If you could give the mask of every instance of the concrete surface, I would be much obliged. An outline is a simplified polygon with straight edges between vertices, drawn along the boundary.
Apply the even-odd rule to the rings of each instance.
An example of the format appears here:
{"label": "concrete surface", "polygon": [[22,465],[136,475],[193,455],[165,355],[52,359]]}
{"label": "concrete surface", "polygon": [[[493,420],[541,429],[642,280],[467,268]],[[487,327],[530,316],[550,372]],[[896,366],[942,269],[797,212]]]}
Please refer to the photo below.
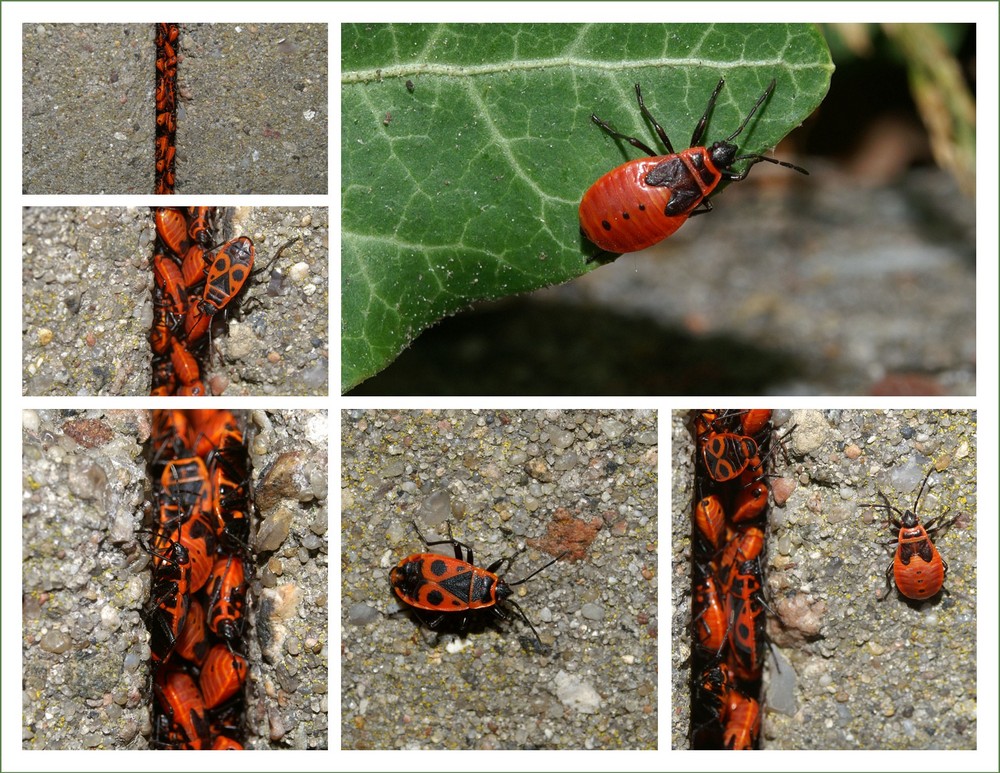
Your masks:
{"label": "concrete surface", "polygon": [[[342,413],[342,747],[352,749],[653,749],[657,748],[657,426],[655,412],[614,410],[570,411],[348,411]],[[388,570],[409,554],[423,551],[410,522],[416,518],[426,539],[444,539],[449,522],[456,538],[473,546],[480,567],[544,536],[559,508],[570,520],[602,525],[580,560],[563,559],[515,590],[515,597],[552,653],[546,655],[518,641],[528,631],[520,620],[480,622],[463,638],[453,631],[430,632],[406,611],[388,586]],[[531,546],[509,575],[518,580],[561,549],[551,544],[544,551]]]}
{"label": "concrete surface", "polygon": [[[23,394],[35,396],[64,395],[148,395],[151,374],[148,336],[153,317],[152,286],[153,216],[148,208],[28,208],[23,209]],[[212,339],[216,351],[206,375],[221,378],[213,383],[226,386],[223,395],[324,395],[328,393],[329,353],[329,229],[326,208],[239,208],[231,214],[230,234],[246,234],[256,242],[256,269],[271,268],[255,276],[224,331]],[[292,238],[297,239],[272,263],[276,250]],[[278,282],[273,270],[285,277]]]}
{"label": "concrete surface", "polygon": [[[796,427],[783,441],[790,460],[777,456],[773,473],[794,489],[783,506],[772,506],[768,531],[765,599],[775,615],[769,615],[768,630],[781,671],[771,662],[766,669],[762,749],[973,749],[977,748],[976,623],[977,513],[976,412],[928,410],[837,410],[776,412],[779,434]],[[690,544],[694,443],[687,426],[688,411],[673,414],[672,435],[674,441],[672,570],[674,615],[672,747],[687,748],[688,672],[684,662],[690,647]],[[880,489],[901,509],[911,509],[922,479],[933,464],[936,470],[917,508],[920,520],[959,518],[933,541],[950,567],[942,594],[923,602],[908,601],[893,589],[886,595],[885,569],[891,562],[896,533],[886,528],[883,514],[863,505],[875,500]]]}
{"label": "concrete surface", "polygon": [[[328,53],[327,24],[181,24],[178,82],[179,94],[176,173],[178,194],[324,194],[328,192]],[[152,194],[153,182],[155,44],[153,24],[25,24],[23,30],[23,192],[29,194]]]}
{"label": "concrete surface", "polygon": [[[149,487],[142,448],[150,429],[149,411],[29,410],[22,415],[23,458],[22,629],[23,685],[22,743],[24,749],[148,749],[150,695],[148,633],[138,611],[148,599],[151,574],[149,556],[139,545]],[[248,749],[327,748],[328,724],[327,414],[320,411],[253,411],[251,453],[255,490],[277,492],[257,514],[254,528],[273,533],[273,522],[286,522],[287,533],[273,549],[259,554],[249,601]]]}

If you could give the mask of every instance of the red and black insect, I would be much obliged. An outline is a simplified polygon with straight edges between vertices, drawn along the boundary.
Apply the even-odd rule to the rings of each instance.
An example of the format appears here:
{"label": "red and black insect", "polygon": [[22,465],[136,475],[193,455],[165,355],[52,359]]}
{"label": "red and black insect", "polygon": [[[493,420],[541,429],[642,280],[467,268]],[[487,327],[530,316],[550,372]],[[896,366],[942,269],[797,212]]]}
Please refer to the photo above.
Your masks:
{"label": "red and black insect", "polygon": [[245,455],[244,438],[238,421],[232,412],[224,409],[212,409],[204,410],[194,409],[190,411],[194,428],[192,444],[197,454],[206,458],[215,458],[233,449],[240,449]]}
{"label": "red and black insect", "polygon": [[177,655],[199,667],[203,664],[208,654],[211,643],[207,635],[206,617],[203,604],[197,597],[190,600],[184,627],[174,643],[174,651]]}
{"label": "red and black insect", "polygon": [[165,255],[158,252],[154,257],[154,278],[156,282],[156,287],[163,292],[167,311],[171,314],[178,316],[186,314],[188,307],[188,298],[180,267]]}
{"label": "red and black insect", "polygon": [[240,655],[231,651],[227,645],[219,643],[213,646],[200,672],[199,685],[206,708],[213,709],[234,697],[245,682],[247,671],[247,660]]}
{"label": "red and black insect", "polygon": [[706,654],[715,657],[719,656],[726,641],[728,622],[726,611],[713,571],[709,568],[696,563],[692,600],[692,624],[697,644]]}
{"label": "red and black insect", "polygon": [[[768,485],[761,478],[752,481],[740,488],[734,498],[732,510],[732,522],[738,524],[754,520],[764,512],[767,506],[769,489]],[[752,459],[750,467],[754,464]],[[758,459],[757,464],[761,465]]]}
{"label": "red and black insect", "polygon": [[255,250],[252,240],[245,236],[240,236],[229,241],[204,257],[207,265],[201,300],[196,305],[192,303],[192,308],[185,320],[185,334],[189,340],[197,340],[209,333],[213,319],[219,312],[228,307],[241,292],[254,272],[253,269]]}
{"label": "red and black insect", "polygon": [[[802,167],[759,154],[739,154],[739,147],[732,142],[746,127],[753,116],[774,90],[776,83],[773,79],[736,130],[726,138],[706,147],[701,144],[710,115],[725,81],[720,79],[692,136],[690,147],[678,153],[674,149],[666,133],[644,104],[639,83],[635,84],[636,97],[643,117],[652,125],[667,151],[667,156],[657,153],[639,139],[622,134],[605,121],[592,114],[591,119],[613,138],[625,141],[647,154],[650,158],[633,160],[619,166],[598,179],[584,194],[579,207],[581,230],[585,237],[606,253],[620,254],[645,249],[672,235],[689,217],[713,209],[709,197],[723,180],[736,181],[745,179],[755,164],[765,161],[808,174]],[[741,172],[733,168],[739,161],[750,161]]]}
{"label": "red and black insect", "polygon": [[184,628],[190,602],[189,591],[191,567],[188,552],[179,542],[173,542],[165,552],[149,551],[162,562],[155,568],[149,607],[143,611],[143,616],[151,633],[150,648],[154,661],[165,661],[170,655],[177,639]]}
{"label": "red and black insect", "polygon": [[203,298],[199,305],[202,312],[210,316],[214,315],[230,302],[240,291],[251,274],[254,260],[254,244],[248,237],[243,236],[233,239],[218,249],[209,268]]}
{"label": "red and black insect", "polygon": [[861,505],[886,510],[887,526],[898,530],[894,560],[886,569],[887,587],[891,587],[892,577],[900,592],[909,599],[924,600],[933,597],[941,590],[948,571],[948,566],[931,540],[931,535],[951,525],[958,517],[936,524],[937,516],[921,524],[916,514],[920,498],[934,469],[932,466],[923,480],[911,510],[901,511],[890,503],[888,497],[881,491],[876,492],[882,499],[883,503],[869,503]]}
{"label": "red and black insect", "polygon": [[188,592],[194,594],[205,586],[212,571],[216,540],[216,534],[205,512],[198,511],[190,515],[167,535],[168,529],[162,529],[161,534],[169,541],[176,541],[186,549],[190,572]]}
{"label": "red and black insect", "polygon": [[758,447],[755,441],[751,438],[735,433],[710,430],[703,436],[698,439],[698,446],[706,469],[711,479],[717,482],[723,483],[738,477],[756,460],[759,465]]}
{"label": "red and black insect", "polygon": [[154,680],[154,691],[166,716],[172,725],[178,725],[187,741],[186,748],[195,749],[203,749],[210,736],[210,727],[200,689],[192,677],[184,670],[164,667],[157,670]]}
{"label": "red and black insect", "polygon": [[211,507],[219,537],[219,543],[226,552],[235,555],[242,555],[248,551],[249,537],[249,525],[248,514],[250,509],[249,488],[249,477],[246,461],[229,449],[225,452],[213,453],[209,458],[212,463],[211,477],[213,496]]}
{"label": "red and black insect", "polygon": [[246,599],[247,585],[242,558],[232,555],[219,557],[216,561],[210,577],[206,592],[210,600],[208,611],[208,626],[213,633],[231,642],[236,640],[241,635],[243,624],[243,615]]}
{"label": "red and black insect", "polygon": [[757,560],[763,552],[765,540],[765,533],[760,527],[751,525],[742,527],[734,531],[724,549],[718,565],[717,576],[722,594],[730,593],[742,566],[745,562]]}
{"label": "red and black insect", "polygon": [[[695,524],[697,531],[697,542],[702,543],[708,547],[707,553],[713,554],[721,548],[725,533],[726,519],[724,508],[718,495],[710,494],[695,502]],[[701,549],[701,544],[695,546]],[[703,549],[698,552],[707,552]]]}
{"label": "red and black insect", "polygon": [[740,424],[743,434],[750,436],[755,436],[769,427],[770,425],[773,412],[771,409],[752,409],[741,412]]}
{"label": "red and black insect", "polygon": [[153,210],[157,237],[161,240],[164,246],[175,256],[183,256],[191,245],[188,230],[187,220],[182,209],[173,207],[158,207]]}
{"label": "red and black insect", "polygon": [[151,455],[151,471],[153,475],[154,481],[160,481],[166,465],[175,458],[186,455],[188,423],[187,412],[180,410],[157,410],[153,412],[152,425],[152,431],[150,439]]}
{"label": "red and black insect", "polygon": [[749,750],[755,748],[759,736],[761,720],[759,702],[753,698],[745,695],[736,689],[731,689],[727,697],[727,706],[723,737],[723,748],[733,750]]}
{"label": "red and black insect", "polygon": [[725,603],[726,615],[729,622],[727,636],[728,644],[727,661],[736,677],[747,682],[753,682],[761,677],[765,644],[765,607],[761,598],[762,584],[759,560],[755,560],[741,563],[735,575]]}
{"label": "red and black insect", "polygon": [[211,497],[209,474],[203,459],[197,456],[188,456],[183,458],[169,460],[165,463],[159,482],[166,495],[176,503],[185,517],[197,509],[208,511]]}
{"label": "red and black insect", "polygon": [[523,548],[511,556],[499,559],[484,569],[475,565],[472,548],[451,536],[449,527],[449,539],[430,542],[424,539],[414,523],[414,530],[427,548],[448,543],[454,549],[454,558],[435,553],[421,553],[408,556],[400,561],[390,572],[389,577],[391,585],[398,598],[416,610],[435,614],[425,622],[433,629],[449,619],[457,621],[461,632],[466,633],[473,615],[486,611],[501,619],[509,619],[503,608],[507,604],[516,610],[517,615],[533,632],[537,649],[543,649],[538,632],[517,603],[512,599],[513,587],[524,583],[562,558],[566,553],[561,554],[520,580],[508,583],[503,577],[504,567],[509,571],[514,560],[527,549]]}
{"label": "red and black insect", "polygon": [[211,221],[214,216],[215,210],[213,207],[201,206],[187,208],[188,228],[188,236],[196,243],[204,247],[208,247],[211,243],[212,239],[211,228]]}

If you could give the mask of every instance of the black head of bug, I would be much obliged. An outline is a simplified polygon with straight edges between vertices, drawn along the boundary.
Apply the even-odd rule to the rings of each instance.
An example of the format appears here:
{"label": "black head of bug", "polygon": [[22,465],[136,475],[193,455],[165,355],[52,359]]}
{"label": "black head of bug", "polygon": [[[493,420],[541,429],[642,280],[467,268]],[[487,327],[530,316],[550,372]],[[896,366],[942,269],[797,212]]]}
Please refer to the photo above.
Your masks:
{"label": "black head of bug", "polygon": [[[739,147],[733,141],[746,127],[757,111],[773,92],[777,82],[773,78],[767,87],[744,118],[738,128],[725,139],[713,143],[709,151],[711,159],[727,180],[736,181],[744,179],[755,164],[764,161],[789,168],[808,176],[808,171],[796,165],[759,154],[750,154],[738,155]],[[724,78],[718,84],[709,101],[706,111],[695,130],[691,146],[696,146],[701,139],[709,114],[724,83]],[[732,165],[739,160],[750,160],[750,164],[740,173],[731,172]]]}

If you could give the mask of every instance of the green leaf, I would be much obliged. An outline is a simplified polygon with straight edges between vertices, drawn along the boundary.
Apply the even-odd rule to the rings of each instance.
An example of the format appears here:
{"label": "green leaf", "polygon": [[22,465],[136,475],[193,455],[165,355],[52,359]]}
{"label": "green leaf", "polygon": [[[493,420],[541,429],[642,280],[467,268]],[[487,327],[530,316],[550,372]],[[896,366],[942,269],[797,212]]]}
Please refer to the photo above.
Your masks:
{"label": "green leaf", "polygon": [[641,82],[646,104],[668,134],[676,151],[685,148],[719,78],[727,79],[704,134],[705,145],[732,134],[771,80],[778,79],[775,91],[737,140],[743,153],[766,152],[814,110],[826,94],[833,67],[822,34],[810,25],[386,25],[344,25],[342,37],[342,389],[347,390],[386,367],[424,328],[478,300],[494,299],[570,280],[597,266],[586,261],[595,249],[579,233],[578,208],[581,195],[599,176],[642,152],[610,138],[589,120],[592,112],[657,150],[660,143],[636,107],[633,83]]}

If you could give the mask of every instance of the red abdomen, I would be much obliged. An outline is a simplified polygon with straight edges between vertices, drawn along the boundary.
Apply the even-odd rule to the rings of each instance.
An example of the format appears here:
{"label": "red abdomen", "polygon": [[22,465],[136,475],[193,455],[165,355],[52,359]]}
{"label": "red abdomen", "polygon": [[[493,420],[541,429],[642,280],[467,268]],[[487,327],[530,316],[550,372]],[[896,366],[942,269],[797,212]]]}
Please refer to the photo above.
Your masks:
{"label": "red abdomen", "polygon": [[653,245],[675,232],[687,220],[687,215],[669,216],[663,213],[673,193],[670,188],[648,186],[645,182],[646,175],[664,159],[656,157],[633,160],[612,170],[597,180],[583,196],[579,209],[581,227],[585,236],[596,245],[607,252],[616,253],[634,252]]}
{"label": "red abdomen", "polygon": [[901,593],[908,598],[916,600],[924,600],[937,594],[943,586],[946,570],[940,555],[928,536],[924,528],[919,526],[909,529],[905,527],[901,529],[893,565],[895,582]]}
{"label": "red abdomen", "polygon": [[[583,196],[579,209],[581,228],[587,238],[603,250],[613,253],[633,252],[647,248],[670,236],[686,221],[690,214],[717,185],[722,176],[707,160],[705,148],[693,148],[677,154],[632,160],[612,170],[597,180]],[[649,183],[651,173],[656,184]]]}

